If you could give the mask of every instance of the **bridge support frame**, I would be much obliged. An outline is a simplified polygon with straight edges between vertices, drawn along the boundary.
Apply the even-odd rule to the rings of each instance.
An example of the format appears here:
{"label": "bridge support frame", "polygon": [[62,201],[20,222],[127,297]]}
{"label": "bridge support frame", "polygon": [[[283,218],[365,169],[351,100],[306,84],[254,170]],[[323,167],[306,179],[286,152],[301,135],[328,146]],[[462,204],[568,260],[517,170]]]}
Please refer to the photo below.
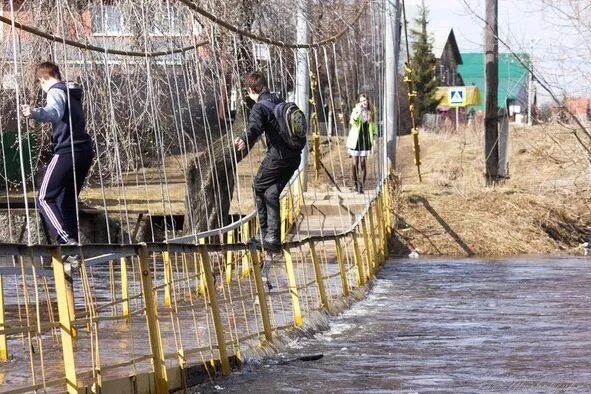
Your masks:
{"label": "bridge support frame", "polygon": [[71,321],[75,319],[74,310],[72,306],[73,301],[73,297],[71,285],[67,281],[61,254],[61,247],[52,249],[52,262],[55,284],[60,326],[60,334],[64,364],[64,369],[66,380],[66,392],[69,394],[77,394],[78,390],[74,352],[74,339],[75,337],[74,328]]}
{"label": "bridge support frame", "polygon": [[344,298],[349,295],[349,288],[348,284],[347,273],[341,241],[339,238],[335,238],[336,253],[336,257],[340,272],[341,284]]}
{"label": "bridge support frame", "polygon": [[[4,330],[5,318],[4,295],[3,277],[0,273],[0,330]],[[0,333],[0,362],[8,361],[8,352],[6,335]]]}
{"label": "bridge support frame", "polygon": [[288,280],[289,287],[289,291],[291,296],[293,313],[294,315],[294,325],[298,327],[303,325],[303,320],[300,305],[296,279],[293,264],[292,256],[289,247],[284,247],[283,251],[284,255],[286,271]]}
{"label": "bridge support frame", "polygon": [[252,261],[254,273],[255,283],[263,327],[264,334],[266,341],[271,342],[273,341],[271,325],[266,295],[265,284],[263,283],[260,262],[260,254],[252,244],[249,248],[249,253],[252,257]]}
{"label": "bridge support frame", "polygon": [[317,284],[321,302],[323,308],[327,309],[329,308],[329,304],[325,289],[324,282],[321,269],[320,264],[316,250],[314,241],[310,241],[309,245],[316,279]]}
{"label": "bridge support frame", "polygon": [[363,285],[366,281],[363,258],[362,257],[358,240],[357,235],[358,227],[351,234],[353,240],[354,252],[355,262],[357,269],[357,280],[359,286]]}
{"label": "bridge support frame", "polygon": [[205,247],[200,249],[200,254],[207,284],[207,295],[209,300],[211,313],[214,324],[218,350],[222,369],[222,374],[225,376],[230,374],[231,372],[226,346],[224,331],[224,327],[221,318],[215,287],[214,279],[208,253]]}

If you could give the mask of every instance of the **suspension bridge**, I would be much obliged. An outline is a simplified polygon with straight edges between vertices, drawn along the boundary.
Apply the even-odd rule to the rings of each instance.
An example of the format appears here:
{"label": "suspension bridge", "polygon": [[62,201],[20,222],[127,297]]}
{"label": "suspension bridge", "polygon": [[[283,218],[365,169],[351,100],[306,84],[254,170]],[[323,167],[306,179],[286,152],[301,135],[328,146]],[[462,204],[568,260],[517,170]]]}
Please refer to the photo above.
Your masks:
{"label": "suspension bridge", "polygon": [[[331,7],[306,1],[270,2],[263,7],[256,2],[194,2],[189,0],[97,1],[90,5],[71,1],[10,1],[2,14],[4,56],[1,64],[6,94],[1,97],[2,161],[4,192],[0,254],[0,392],[166,392],[185,389],[221,374],[226,376],[246,358],[274,353],[287,338],[315,325],[318,315],[340,311],[367,285],[388,256],[388,242],[393,227],[391,190],[397,185],[389,174],[395,152],[395,109],[398,29],[393,24],[401,9],[382,1],[334,1]],[[96,159],[76,207],[80,246],[52,246],[38,213],[36,175],[43,164],[48,130],[25,119],[18,110],[22,104],[43,105],[32,71],[40,59],[59,63],[65,80],[78,82],[84,89],[87,124],[95,144]],[[249,240],[259,231],[251,183],[266,148],[258,143],[245,158],[235,152],[233,142],[246,126],[248,113],[242,102],[242,75],[253,68],[265,71],[272,91],[304,108],[310,122],[310,136],[303,163],[281,195],[283,256],[265,272],[272,289],[263,282],[260,253]],[[368,92],[381,125],[368,163],[365,193],[352,191],[351,167],[345,146],[350,114],[360,92]],[[78,271],[63,263],[62,254],[79,254],[83,261]]]}

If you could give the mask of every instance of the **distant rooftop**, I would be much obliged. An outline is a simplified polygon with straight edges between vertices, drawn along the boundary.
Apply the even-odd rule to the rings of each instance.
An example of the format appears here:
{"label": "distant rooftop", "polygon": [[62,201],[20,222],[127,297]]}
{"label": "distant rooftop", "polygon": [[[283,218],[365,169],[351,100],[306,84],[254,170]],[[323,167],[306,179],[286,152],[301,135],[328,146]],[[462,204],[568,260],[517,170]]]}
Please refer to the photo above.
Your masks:
{"label": "distant rooftop", "polygon": [[432,36],[433,40],[433,53],[437,59],[441,58],[444,52],[447,45],[451,45],[451,49],[455,56],[457,64],[462,64],[462,59],[457,43],[453,29],[443,30],[433,32]]}
{"label": "distant rooftop", "polygon": [[[528,69],[518,60],[521,59],[525,64],[529,64],[529,55],[524,53],[513,54],[503,53],[499,53],[499,80],[498,103],[499,107],[504,107],[507,99],[517,99],[528,82]],[[461,53],[463,63],[457,67],[466,86],[474,85],[478,87],[483,95],[485,92],[485,57],[484,53]],[[477,109],[484,109],[484,104],[474,107]]]}

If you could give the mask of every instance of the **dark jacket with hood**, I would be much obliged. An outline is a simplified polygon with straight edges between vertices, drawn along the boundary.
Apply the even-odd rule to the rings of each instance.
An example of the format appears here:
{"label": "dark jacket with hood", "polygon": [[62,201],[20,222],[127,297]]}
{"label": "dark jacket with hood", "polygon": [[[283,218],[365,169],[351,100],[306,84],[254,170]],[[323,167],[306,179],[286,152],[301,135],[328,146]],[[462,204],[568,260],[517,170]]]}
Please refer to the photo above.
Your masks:
{"label": "dark jacket with hood", "polygon": [[91,152],[93,147],[91,138],[86,132],[85,128],[86,124],[82,103],[83,92],[79,85],[71,82],[59,81],[50,87],[47,93],[47,103],[45,107],[34,109],[31,114],[32,118],[41,122],[48,122],[52,124],[52,136],[53,150],[55,154],[64,154],[71,153],[72,147],[75,152],[82,152],[86,151]]}
{"label": "dark jacket with hood", "polygon": [[275,104],[282,102],[278,97],[268,91],[263,91],[250,111],[248,125],[245,134],[241,137],[247,144],[249,150],[253,145],[261,134],[265,133],[268,157],[279,160],[300,158],[301,152],[294,150],[287,145],[279,134],[279,124],[272,110],[262,103],[263,99]]}

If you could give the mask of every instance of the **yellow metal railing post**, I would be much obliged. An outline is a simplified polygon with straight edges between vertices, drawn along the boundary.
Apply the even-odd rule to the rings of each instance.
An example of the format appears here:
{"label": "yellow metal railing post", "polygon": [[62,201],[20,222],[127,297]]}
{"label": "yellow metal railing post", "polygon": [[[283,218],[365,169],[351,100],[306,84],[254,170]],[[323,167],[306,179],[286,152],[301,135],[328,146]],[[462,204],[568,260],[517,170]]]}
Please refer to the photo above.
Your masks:
{"label": "yellow metal railing post", "polygon": [[298,291],[297,286],[291,253],[288,247],[284,247],[283,251],[285,260],[286,271],[288,280],[289,291],[291,295],[292,302],[292,306],[294,317],[294,322],[295,326],[301,326],[303,323],[302,315],[300,307]]}
{"label": "yellow metal railing post", "polygon": [[193,253],[193,265],[194,277],[195,283],[194,281],[196,295],[197,294],[199,294],[199,290],[200,282],[199,284],[200,271],[200,267],[198,255],[197,253]]}
{"label": "yellow metal railing post", "polygon": [[[377,212],[377,216],[378,226],[380,233],[380,245],[382,249],[382,262],[386,261],[386,257],[388,254],[388,239],[386,236],[386,229],[384,225],[384,220],[385,215],[384,208],[384,200],[380,197],[378,200]],[[382,195],[384,192],[382,189]]]}
{"label": "yellow metal railing post", "polygon": [[319,134],[315,131],[313,133],[313,142],[314,160],[315,180],[318,180],[320,171],[320,144],[319,142],[320,138]]}
{"label": "yellow metal railing post", "polygon": [[[3,282],[3,277],[0,273],[0,330],[4,331],[5,327],[5,315],[4,296],[3,289],[4,291]],[[0,333],[0,362],[8,361],[8,353],[6,336],[4,333]]]}
{"label": "yellow metal railing post", "polygon": [[367,274],[369,278],[374,272],[375,266],[374,250],[372,250],[371,245],[369,239],[369,234],[367,220],[367,216],[370,212],[368,211],[361,221],[362,228],[362,232],[363,240],[365,248],[365,253],[367,264]]}
{"label": "yellow metal railing post", "polygon": [[265,290],[265,285],[262,279],[260,263],[260,257],[258,252],[254,246],[250,246],[248,253],[252,256],[251,260],[252,260],[255,279],[256,290],[260,308],[261,316],[265,338],[268,342],[272,342],[272,333],[268,307],[266,295]]}
{"label": "yellow metal railing post", "polygon": [[389,239],[390,235],[392,230],[392,221],[391,210],[389,190],[389,186],[390,182],[386,181],[384,187],[383,193],[384,215],[386,227],[386,234]]}
{"label": "yellow metal railing post", "polygon": [[374,261],[374,275],[376,269],[378,265],[381,265],[382,261],[381,248],[378,247],[376,241],[376,235],[379,236],[379,232],[377,235],[376,232],[374,218],[374,213],[376,210],[376,204],[371,204],[368,214],[369,218],[369,236],[372,248]]}
{"label": "yellow metal railing post", "polygon": [[[205,296],[206,292],[206,278],[204,268],[204,263],[200,253],[199,256],[199,288],[198,293],[202,295],[203,296]],[[201,238],[200,240],[199,238],[199,244],[204,245],[205,243],[205,238]]]}
{"label": "yellow metal railing post", "polygon": [[172,275],[172,266],[170,258],[170,254],[168,249],[162,252],[163,265],[164,277],[164,305],[167,307],[171,307],[172,303],[171,291]]}
{"label": "yellow metal railing post", "polygon": [[345,265],[344,255],[341,243],[339,238],[336,238],[335,241],[337,261],[339,268],[341,280],[343,294],[346,298],[349,294],[349,289],[347,275],[347,271]]}
{"label": "yellow metal railing post", "polygon": [[64,269],[64,264],[61,257],[61,248],[57,247],[52,250],[52,261],[59,318],[62,348],[62,354],[64,362],[64,369],[66,381],[66,392],[70,394],[78,394],[78,389],[74,353],[74,337],[72,321],[75,317],[70,304],[71,298],[71,286],[67,283],[66,276]]}
{"label": "yellow metal railing post", "polygon": [[[71,270],[71,265],[69,264],[67,265],[62,262],[64,269],[65,280],[66,285],[65,287],[68,310],[72,320],[76,319],[75,318],[75,305],[73,281]],[[78,333],[78,328],[72,325],[71,328],[71,334],[75,341]]]}
{"label": "yellow metal railing post", "polygon": [[144,300],[145,311],[154,371],[155,387],[157,394],[168,393],[168,381],[161,336],[156,309],[152,278],[149,266],[147,246],[143,243],[139,248],[139,261],[141,276],[142,292]]}
{"label": "yellow metal railing post", "polygon": [[319,260],[316,252],[315,245],[315,241],[310,241],[309,243],[312,260],[314,268],[315,276],[319,292],[321,302],[321,306],[326,309],[330,308],[329,307],[328,299],[327,297],[322,274]]}
{"label": "yellow metal railing post", "polygon": [[[226,253],[225,277],[227,283],[230,283],[232,278],[232,267],[234,256],[234,252],[230,250],[229,249]],[[231,230],[226,233],[226,244],[233,244],[234,242],[234,230]]]}
{"label": "yellow metal railing post", "polygon": [[[250,268],[249,259],[251,254],[247,250],[243,255],[241,260],[242,264],[242,276],[247,278],[250,274]],[[241,238],[242,242],[246,244],[251,239],[250,230],[250,226],[248,221],[242,225],[241,234]]]}
{"label": "yellow metal railing post", "polygon": [[353,244],[354,248],[355,261],[357,269],[357,279],[358,285],[362,285],[365,283],[365,279],[364,264],[362,256],[360,250],[359,244],[356,233],[357,229],[355,229],[352,233]]}
{"label": "yellow metal railing post", "polygon": [[286,214],[287,219],[285,231],[283,241],[285,241],[287,233],[293,223],[294,200],[293,197],[292,188],[291,186],[288,190],[287,199],[287,205],[286,210],[287,216]]}
{"label": "yellow metal railing post", "polygon": [[285,242],[286,232],[288,227],[287,220],[287,208],[288,202],[286,197],[280,199],[280,216],[281,220],[280,229],[280,236],[281,242]]}
{"label": "yellow metal railing post", "polygon": [[128,289],[128,281],[127,260],[125,256],[120,259],[121,279],[121,287],[122,309],[122,314],[125,318],[129,318],[130,303]]}
{"label": "yellow metal railing post", "polygon": [[229,375],[231,372],[226,346],[224,331],[224,326],[223,328],[215,287],[213,273],[211,267],[208,253],[205,247],[201,247],[199,251],[203,265],[207,287],[207,293],[209,301],[212,318],[214,325],[222,371],[222,375]]}

